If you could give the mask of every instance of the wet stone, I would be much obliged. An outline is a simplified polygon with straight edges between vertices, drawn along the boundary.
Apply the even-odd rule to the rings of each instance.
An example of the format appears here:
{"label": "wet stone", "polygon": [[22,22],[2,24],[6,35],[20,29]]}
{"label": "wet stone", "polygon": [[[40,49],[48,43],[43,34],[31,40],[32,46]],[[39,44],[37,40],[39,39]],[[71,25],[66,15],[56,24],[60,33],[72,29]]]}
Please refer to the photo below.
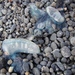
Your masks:
{"label": "wet stone", "polygon": [[10,29],[10,33],[11,33],[16,29],[16,25],[14,25],[16,24],[12,25]]}
{"label": "wet stone", "polygon": [[58,37],[60,37],[64,34],[63,33],[62,31],[58,31],[57,34]]}
{"label": "wet stone", "polygon": [[57,46],[55,42],[53,42],[52,41],[51,46],[53,50],[58,48],[57,47]]}
{"label": "wet stone", "polygon": [[29,66],[28,62],[23,62],[23,70],[28,72],[29,70]]}
{"label": "wet stone", "polygon": [[75,45],[75,37],[71,37],[70,40],[71,43],[74,47]]}
{"label": "wet stone", "polygon": [[51,54],[52,50],[50,47],[46,47],[44,51],[46,53],[50,52]]}
{"label": "wet stone", "polygon": [[39,72],[38,68],[33,68],[33,74],[36,75],[40,75],[40,70]]}
{"label": "wet stone", "polygon": [[52,41],[56,40],[56,35],[57,34],[53,33],[50,38],[51,42]]}
{"label": "wet stone", "polygon": [[52,51],[53,56],[56,58],[60,58],[61,57],[61,53],[59,51],[61,50],[58,49],[56,49]]}
{"label": "wet stone", "polygon": [[71,54],[75,56],[75,50],[73,50],[72,49]]}
{"label": "wet stone", "polygon": [[39,63],[43,66],[45,66],[47,64],[46,61],[42,61]]}
{"label": "wet stone", "polygon": [[64,75],[72,75],[72,71],[70,70],[65,70],[64,73]]}
{"label": "wet stone", "polygon": [[57,67],[58,66],[60,70],[64,71],[64,67],[62,63],[60,62],[56,62]]}
{"label": "wet stone", "polygon": [[67,57],[65,58],[70,57],[71,53],[69,48],[65,46],[61,48],[61,55],[62,53],[63,57]]}

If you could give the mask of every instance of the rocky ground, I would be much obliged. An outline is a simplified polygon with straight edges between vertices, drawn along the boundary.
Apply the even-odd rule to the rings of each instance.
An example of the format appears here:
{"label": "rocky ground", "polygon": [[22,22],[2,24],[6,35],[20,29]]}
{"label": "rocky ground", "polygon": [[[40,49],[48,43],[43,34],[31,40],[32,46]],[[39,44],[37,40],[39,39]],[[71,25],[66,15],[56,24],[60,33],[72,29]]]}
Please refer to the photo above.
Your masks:
{"label": "rocky ground", "polygon": [[[54,7],[61,7],[62,3],[58,3],[59,1],[62,2],[62,0],[0,0],[0,75],[75,75],[75,0],[66,0],[63,2],[63,6],[67,8],[66,11],[64,8],[64,15],[66,23],[66,25],[62,30],[56,29],[56,31],[52,34],[48,36],[46,34],[48,33],[44,33],[44,37],[34,38],[33,41],[34,42],[39,46],[42,54],[19,54],[21,55],[14,59],[16,60],[9,59],[9,60],[5,58],[5,57],[2,50],[2,43],[4,39],[9,38],[26,38],[31,34],[33,33],[33,30],[35,26],[35,19],[30,16],[29,11],[29,3],[33,2],[34,3],[35,3],[37,7],[43,10],[45,10],[46,7],[50,5]],[[13,60],[16,64],[17,63],[18,68],[17,70],[21,73],[16,72],[12,69],[14,68],[9,66],[13,63]],[[20,62],[21,64],[20,60],[24,62],[24,63],[21,67]],[[22,68],[24,69],[20,72],[20,68]]]}

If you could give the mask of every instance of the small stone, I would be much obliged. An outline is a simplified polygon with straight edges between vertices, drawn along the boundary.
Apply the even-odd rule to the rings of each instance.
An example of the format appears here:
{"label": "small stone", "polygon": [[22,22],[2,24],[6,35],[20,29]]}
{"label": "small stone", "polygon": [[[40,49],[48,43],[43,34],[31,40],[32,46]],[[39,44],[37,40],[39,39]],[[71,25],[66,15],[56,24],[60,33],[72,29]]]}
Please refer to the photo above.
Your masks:
{"label": "small stone", "polygon": [[43,66],[45,66],[47,64],[46,61],[42,61],[39,63]]}
{"label": "small stone", "polygon": [[17,73],[13,73],[10,75],[17,75]]}
{"label": "small stone", "polygon": [[29,8],[28,7],[24,9],[26,10],[23,12],[25,12],[25,16],[28,16],[29,14]]}
{"label": "small stone", "polygon": [[73,28],[69,26],[68,29],[69,31],[73,31],[74,29]]}
{"label": "small stone", "polygon": [[24,18],[24,23],[27,24],[28,24],[29,20],[30,19]]}
{"label": "small stone", "polygon": [[64,67],[62,63],[60,62],[56,62],[57,67],[58,66],[60,70],[64,71]]}
{"label": "small stone", "polygon": [[0,56],[4,55],[3,54],[2,50],[0,50]]}
{"label": "small stone", "polygon": [[12,60],[10,60],[12,59],[8,60],[7,64],[10,65],[12,64]]}
{"label": "small stone", "polygon": [[23,70],[28,72],[29,70],[29,66],[28,62],[23,62]]}
{"label": "small stone", "polygon": [[61,62],[66,63],[67,61],[67,60],[64,56],[61,60]]}
{"label": "small stone", "polygon": [[49,68],[45,66],[44,66],[41,68],[42,72],[49,72]]}
{"label": "small stone", "polygon": [[59,51],[61,50],[58,49],[56,49],[52,51],[53,56],[56,58],[60,58],[62,56],[60,52]]}
{"label": "small stone", "polygon": [[46,47],[44,51],[45,53],[49,53],[47,52],[51,53],[52,51],[53,50],[49,47]]}
{"label": "small stone", "polygon": [[12,67],[9,67],[8,72],[11,72],[9,73],[13,72],[14,67],[10,66]]}
{"label": "small stone", "polygon": [[72,49],[71,54],[75,56],[75,50],[73,50]]}
{"label": "small stone", "polygon": [[64,73],[64,75],[72,75],[72,71],[70,70],[65,70]]}
{"label": "small stone", "polygon": [[75,45],[75,37],[71,37],[70,40],[71,43],[74,47]]}
{"label": "small stone", "polygon": [[45,44],[47,45],[49,42],[49,38],[47,37],[45,37]]}
{"label": "small stone", "polygon": [[3,31],[3,28],[0,28],[0,32]]}
{"label": "small stone", "polygon": [[33,74],[36,75],[40,75],[40,70],[39,72],[38,68],[33,68]]}
{"label": "small stone", "polygon": [[52,41],[56,40],[56,35],[57,34],[53,33],[50,38],[51,42]]}
{"label": "small stone", "polygon": [[0,25],[4,24],[3,23],[1,19],[0,21]]}
{"label": "small stone", "polygon": [[72,25],[73,23],[70,19],[67,23],[68,25]]}
{"label": "small stone", "polygon": [[29,72],[25,72],[25,75],[30,75]]}
{"label": "small stone", "polygon": [[2,14],[4,14],[5,15],[7,11],[5,10],[7,9],[2,9]]}
{"label": "small stone", "polygon": [[16,25],[14,25],[16,24],[12,25],[10,29],[10,33],[11,33],[16,29]]}
{"label": "small stone", "polygon": [[58,37],[62,37],[63,33],[62,31],[58,31],[57,34]]}
{"label": "small stone", "polygon": [[34,62],[37,64],[40,64],[38,63],[42,60],[40,58],[36,58],[35,60],[34,58]]}
{"label": "small stone", "polygon": [[1,73],[6,73],[6,69],[4,68],[2,68],[1,71]]}
{"label": "small stone", "polygon": [[58,48],[57,47],[57,46],[55,42],[53,42],[52,41],[51,46],[53,50]]}
{"label": "small stone", "polygon": [[71,53],[69,48],[65,46],[61,48],[61,55],[62,53],[63,57],[67,57],[65,58],[70,57]]}
{"label": "small stone", "polygon": [[54,72],[53,68],[50,68],[50,72],[53,73]]}

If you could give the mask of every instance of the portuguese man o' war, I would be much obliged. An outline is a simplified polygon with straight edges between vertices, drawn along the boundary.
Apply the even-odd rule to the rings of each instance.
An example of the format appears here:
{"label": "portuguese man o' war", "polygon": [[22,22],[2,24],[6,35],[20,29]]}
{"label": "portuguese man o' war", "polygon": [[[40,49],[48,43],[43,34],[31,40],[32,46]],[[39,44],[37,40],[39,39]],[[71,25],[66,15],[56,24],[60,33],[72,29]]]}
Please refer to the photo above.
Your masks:
{"label": "portuguese man o' war", "polygon": [[5,39],[2,44],[2,48],[4,52],[5,55],[12,55],[16,53],[21,53],[19,52],[24,53],[30,53],[34,54],[38,53],[36,54],[40,53],[40,49],[39,49],[38,45],[37,45],[34,43],[26,39],[20,39],[16,38],[18,39]]}
{"label": "portuguese man o' war", "polygon": [[51,34],[56,30],[53,29],[52,24],[54,24],[58,27],[60,28],[64,26],[61,25],[64,23],[64,18],[58,10],[53,7],[50,6],[46,7],[46,12],[37,8],[35,5],[36,4],[31,3],[30,6],[30,13],[32,17],[36,17],[37,21],[35,25],[34,34],[32,35],[37,36],[38,34],[38,36],[42,35],[43,31],[48,32],[46,33]]}

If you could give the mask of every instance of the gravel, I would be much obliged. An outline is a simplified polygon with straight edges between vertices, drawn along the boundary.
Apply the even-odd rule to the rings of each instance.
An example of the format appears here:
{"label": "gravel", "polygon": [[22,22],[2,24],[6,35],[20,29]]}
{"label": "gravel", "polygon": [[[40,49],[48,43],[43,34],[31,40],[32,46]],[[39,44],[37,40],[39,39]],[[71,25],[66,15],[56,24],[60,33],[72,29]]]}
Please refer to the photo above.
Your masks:
{"label": "gravel", "polygon": [[70,49],[68,47],[64,46],[65,47],[61,48],[61,52],[62,56],[68,58],[66,57],[70,57],[71,53]]}
{"label": "gravel", "polygon": [[[0,75],[74,75],[75,73],[75,67],[74,63],[75,57],[74,58],[75,54],[75,35],[75,0],[65,0],[64,2],[60,0],[4,0],[0,0],[0,34]],[[55,32],[49,35],[46,32],[42,33],[41,31],[37,30],[36,29],[34,34],[34,30],[35,28],[35,24],[37,21],[33,18],[31,17],[30,13],[30,9],[29,4],[31,3],[35,3],[36,6],[40,9],[44,11],[45,11],[46,7],[50,5],[58,9],[63,7],[63,9],[64,10],[60,11],[65,18],[65,22],[66,22],[64,27],[60,29],[55,27],[57,26],[54,24],[52,24],[52,26],[55,30]],[[35,37],[34,37],[32,41],[37,44],[40,48],[41,53],[39,54],[24,54],[26,53],[15,55],[15,57],[11,58],[12,54],[11,56],[5,56],[5,55],[2,49],[2,44],[3,40],[13,38],[23,38],[25,39],[31,35],[33,35],[33,34],[39,35]],[[11,68],[14,67],[15,65],[15,68]],[[64,9],[67,8],[66,10]],[[40,35],[40,37],[38,36]]]}

